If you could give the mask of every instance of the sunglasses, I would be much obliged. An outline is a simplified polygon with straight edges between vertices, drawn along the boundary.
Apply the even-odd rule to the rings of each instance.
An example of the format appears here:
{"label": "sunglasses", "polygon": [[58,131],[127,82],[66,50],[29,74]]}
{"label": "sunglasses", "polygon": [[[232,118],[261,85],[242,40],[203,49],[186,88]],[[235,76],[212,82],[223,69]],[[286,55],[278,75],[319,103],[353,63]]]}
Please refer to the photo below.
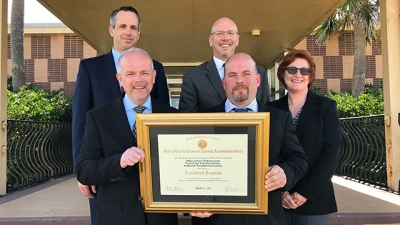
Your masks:
{"label": "sunglasses", "polygon": [[311,73],[311,69],[307,68],[300,68],[294,67],[288,66],[290,67],[286,67],[286,70],[288,73],[293,75],[297,73],[298,69],[299,70],[301,75],[306,76],[310,74]]}

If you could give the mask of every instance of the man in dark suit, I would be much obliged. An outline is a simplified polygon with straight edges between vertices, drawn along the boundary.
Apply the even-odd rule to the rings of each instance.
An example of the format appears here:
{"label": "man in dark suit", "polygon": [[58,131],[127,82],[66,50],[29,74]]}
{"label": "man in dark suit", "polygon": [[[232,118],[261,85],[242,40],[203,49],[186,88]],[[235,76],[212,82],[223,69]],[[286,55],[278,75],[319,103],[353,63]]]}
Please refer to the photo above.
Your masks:
{"label": "man in dark suit", "polygon": [[[229,57],[233,55],[237,46],[239,45],[239,38],[238,29],[235,22],[228,18],[224,17],[217,20],[212,27],[209,37],[209,43],[213,50],[213,58],[209,61],[206,62],[185,72],[182,81],[182,86],[179,104],[179,109],[183,112],[200,112],[210,108],[218,104],[226,98],[226,95],[221,82],[224,75],[224,69],[223,65]],[[261,77],[260,85],[257,91],[257,98],[261,103],[266,104],[270,101],[270,91],[267,74],[265,69],[257,65],[257,70]]]}
{"label": "man in dark suit", "polygon": [[260,76],[257,72],[256,64],[252,58],[248,55],[243,53],[238,53],[229,58],[225,65],[225,75],[222,82],[227,98],[218,105],[206,111],[213,112],[236,112],[240,111],[253,112],[270,112],[269,162],[270,167],[268,172],[265,176],[265,189],[269,192],[268,201],[268,215],[242,215],[238,214],[224,215],[211,215],[206,212],[193,212],[191,216],[204,217],[211,216],[203,222],[206,224],[219,225],[245,225],[249,224],[254,225],[279,225],[284,224],[285,219],[281,200],[282,196],[282,191],[290,189],[303,175],[306,171],[307,167],[307,157],[302,148],[297,138],[294,125],[292,123],[291,117],[288,112],[267,106],[256,99],[257,88],[260,84]]}
{"label": "man in dark suit", "polygon": [[155,80],[156,73],[150,56],[143,50],[136,48],[131,48],[124,52],[119,59],[117,78],[126,93],[121,95],[117,100],[91,110],[87,114],[85,132],[80,154],[76,168],[77,178],[84,185],[98,185],[97,197],[97,214],[96,223],[100,225],[116,224],[121,225],[127,224],[144,225],[177,225],[177,213],[144,213],[141,200],[139,178],[139,168],[137,164],[144,161],[144,150],[137,147],[135,135],[135,119],[136,113],[170,112],[178,112],[178,110],[154,98],[149,97]]}
{"label": "man in dark suit", "polygon": [[[126,50],[135,45],[138,40],[140,35],[141,20],[138,11],[130,6],[123,6],[113,11],[110,17],[109,33],[113,38],[113,48],[108,54],[88,59],[82,60],[79,67],[73,101],[72,137],[73,141],[73,156],[74,166],[76,166],[84,133],[86,113],[90,110],[96,107],[117,99],[121,93],[120,85],[115,77],[118,59],[121,53]],[[169,105],[169,94],[163,66],[158,61],[153,61],[154,68],[157,72],[155,83],[151,93],[151,96]],[[90,209],[92,217],[92,225],[96,224],[94,220],[96,211],[95,199],[95,186],[86,186],[78,183],[79,188],[82,193],[90,198]]]}

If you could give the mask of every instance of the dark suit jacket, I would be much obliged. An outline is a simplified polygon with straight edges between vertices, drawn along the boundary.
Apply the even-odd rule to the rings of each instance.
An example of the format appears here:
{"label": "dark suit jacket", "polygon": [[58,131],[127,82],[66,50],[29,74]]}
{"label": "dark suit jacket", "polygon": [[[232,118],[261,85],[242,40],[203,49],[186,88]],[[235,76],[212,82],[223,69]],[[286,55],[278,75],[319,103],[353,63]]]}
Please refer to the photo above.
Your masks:
{"label": "dark suit jacket", "polygon": [[[120,87],[117,79],[116,78],[116,70],[111,50],[108,54],[92,58],[82,60],[80,63],[76,83],[73,99],[72,131],[73,149],[73,156],[74,166],[77,162],[84,133],[86,112],[94,108],[115,100],[120,96]],[[154,68],[157,72],[155,83],[151,92],[151,96],[169,105],[169,94],[165,75],[163,65],[156,61],[153,61]]]}
{"label": "dark suit jacket", "polygon": [[[227,98],[219,75],[214,60],[212,59],[204,63],[185,72],[182,81],[182,86],[179,104],[179,108],[181,112],[202,112],[212,107],[217,105],[222,101]],[[266,71],[263,67],[257,66],[258,71],[261,77],[261,83],[257,90],[257,98],[261,103],[266,104],[270,101],[270,91],[268,83],[268,79]]]}
{"label": "dark suit jacket", "polygon": [[[123,94],[118,99],[105,105],[99,107],[87,112],[85,133],[78,162],[76,168],[77,178],[82,184],[93,185],[98,185],[97,198],[97,216],[96,220],[98,225],[122,225],[126,224],[145,225],[177,225],[177,214],[160,214],[154,213],[148,214],[143,212],[140,191],[138,163],[122,170],[120,164],[120,159],[124,151],[133,146],[137,146],[136,142],[128,121],[122,100]],[[152,113],[165,112],[178,112],[178,110],[152,98]]]}
{"label": "dark suit jacket", "polygon": [[[269,165],[279,165],[284,171],[287,178],[287,183],[284,189],[287,190],[294,186],[297,181],[303,176],[307,168],[307,157],[302,148],[296,136],[295,126],[294,128],[290,114],[284,111],[271,107],[269,107],[259,102],[259,112],[270,112],[270,122]],[[208,219],[206,220],[206,224],[219,225],[274,225],[282,225],[285,221],[282,204],[282,193],[283,189],[279,189],[268,193],[268,215],[213,215]],[[225,101],[220,104],[207,111],[214,112],[225,112]]]}
{"label": "dark suit jacket", "polygon": [[[297,209],[287,211],[305,215],[320,215],[337,212],[337,208],[335,198],[333,187],[331,180],[337,166],[340,155],[341,127],[335,101],[326,97],[318,95],[309,90],[303,109],[296,128],[298,138],[305,152],[308,156],[309,162],[307,172],[304,176],[289,192],[297,192],[308,199],[306,203]],[[270,105],[284,110],[289,112],[288,101],[288,95],[280,99],[270,103]]]}

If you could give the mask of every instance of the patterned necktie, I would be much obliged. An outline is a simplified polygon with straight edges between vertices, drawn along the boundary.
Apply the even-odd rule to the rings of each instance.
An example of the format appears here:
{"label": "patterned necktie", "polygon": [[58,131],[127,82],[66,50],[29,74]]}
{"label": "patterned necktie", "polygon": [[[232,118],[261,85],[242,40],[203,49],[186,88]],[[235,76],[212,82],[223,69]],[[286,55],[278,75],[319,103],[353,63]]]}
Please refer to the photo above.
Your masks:
{"label": "patterned necktie", "polygon": [[[142,106],[137,106],[132,109],[137,113],[142,113],[146,108],[147,107],[140,105]],[[132,129],[134,134],[135,140],[137,140],[136,129],[136,122],[135,120],[135,124],[134,124]]]}
{"label": "patterned necktie", "polygon": [[237,108],[232,109],[236,112],[248,112],[249,110],[249,108],[243,108],[245,109]]}
{"label": "patterned necktie", "polygon": [[139,106],[137,106],[133,108],[136,113],[141,113],[147,108],[145,106],[141,105]]}

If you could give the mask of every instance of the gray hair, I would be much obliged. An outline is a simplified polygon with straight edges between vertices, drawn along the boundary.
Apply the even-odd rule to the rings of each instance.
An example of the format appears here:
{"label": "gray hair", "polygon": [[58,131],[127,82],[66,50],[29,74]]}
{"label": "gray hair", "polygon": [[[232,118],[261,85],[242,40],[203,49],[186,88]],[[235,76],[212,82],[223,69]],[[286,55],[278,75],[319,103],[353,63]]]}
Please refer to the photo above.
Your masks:
{"label": "gray hair", "polygon": [[138,30],[140,30],[141,26],[141,20],[140,16],[138,12],[134,7],[130,6],[123,6],[113,11],[110,16],[110,26],[114,28],[115,28],[116,23],[116,19],[115,18],[118,13],[118,12],[122,11],[131,12],[135,13],[138,19]]}
{"label": "gray hair", "polygon": [[154,70],[154,68],[153,61],[151,57],[145,50],[144,50],[136,47],[132,47],[128,49],[122,53],[118,60],[118,64],[117,73],[119,73],[121,72],[120,65],[121,61],[125,56],[126,55],[130,53],[142,53],[146,55],[148,56],[146,57],[148,57],[150,61],[152,66],[152,70]]}

